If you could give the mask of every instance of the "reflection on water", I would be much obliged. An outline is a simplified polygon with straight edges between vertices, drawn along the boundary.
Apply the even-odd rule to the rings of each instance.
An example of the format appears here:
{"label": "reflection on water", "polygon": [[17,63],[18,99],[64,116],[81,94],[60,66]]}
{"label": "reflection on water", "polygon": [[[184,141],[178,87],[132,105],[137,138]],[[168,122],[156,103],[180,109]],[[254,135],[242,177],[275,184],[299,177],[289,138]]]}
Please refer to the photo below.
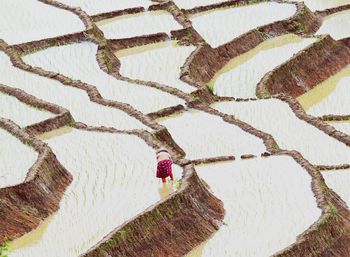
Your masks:
{"label": "reflection on water", "polygon": [[[348,10],[349,11],[345,11],[334,14],[330,16],[327,16],[323,22],[321,27],[320,28],[317,32],[317,34],[330,34],[333,38],[337,40],[345,38],[350,37],[350,28],[349,30],[350,22],[350,11]],[[350,5],[350,0],[349,3]]]}
{"label": "reflection on water", "polygon": [[321,211],[317,206],[311,187],[311,176],[290,157],[282,156],[269,158],[229,162],[212,165],[202,165],[196,168],[198,175],[208,183],[216,196],[223,201],[225,209],[225,223],[211,238],[188,255],[192,257],[230,257],[234,256],[245,257],[269,256],[296,241],[296,237],[304,231],[320,217]]}
{"label": "reflection on water", "polygon": [[[347,121],[331,122],[328,123],[333,126],[336,129],[346,134],[350,135],[350,119]],[[350,159],[349,162],[350,164]]]}
{"label": "reflection on water", "polygon": [[159,187],[158,188],[158,192],[160,196],[161,199],[164,199],[165,198],[172,193],[175,192],[176,189],[174,185],[174,182],[168,182],[166,183],[161,183],[163,184]]}
{"label": "reflection on water", "polygon": [[[331,103],[337,105],[345,105],[346,102],[340,101],[341,97],[348,97],[350,100],[350,96],[344,95],[344,92],[341,92],[344,87],[344,89],[348,88],[348,82],[344,82],[344,86],[340,87],[342,80],[347,77],[350,77],[350,66],[348,66],[334,76],[331,77],[320,84],[316,86],[308,92],[304,94],[297,98],[300,104],[301,104],[305,111],[309,111],[311,107],[316,107],[318,104],[329,105],[330,103],[327,103],[327,101],[331,100]],[[326,108],[324,114],[336,114],[331,112],[327,113]],[[344,107],[348,109],[348,105]],[[322,112],[322,110],[319,111]]]}
{"label": "reflection on water", "polygon": [[163,32],[168,34],[173,30],[177,30],[182,28],[180,24],[176,22],[172,15],[166,11],[161,10],[157,11],[150,11],[134,14],[125,15],[104,20],[97,23],[98,27],[103,31],[105,37],[109,39],[114,39],[127,38],[158,33]]}
{"label": "reflection on water", "polygon": [[64,127],[47,132],[41,134],[37,136],[38,139],[43,141],[46,140],[52,139],[52,138],[61,136],[65,134],[70,133],[73,131],[73,128],[68,126],[62,126]]}
{"label": "reflection on water", "polygon": [[305,39],[292,34],[288,34],[265,41],[250,51],[233,59],[222,69],[221,69],[209,83],[209,87],[213,90],[215,94],[222,96],[228,96],[248,98],[252,98],[256,97],[256,86],[264,75],[293,56],[293,54],[301,50],[317,40],[313,38]]}
{"label": "reflection on water", "polygon": [[345,5],[350,3],[349,0],[296,0],[299,1],[304,1],[305,4],[309,7],[311,11],[322,10],[329,8],[337,7],[338,6]]}
{"label": "reflection on water", "polygon": [[184,64],[187,58],[195,48],[194,46],[180,46],[174,41],[169,41],[167,42],[156,43],[146,47],[135,47],[117,52],[116,54],[119,58],[121,63],[120,73],[124,76],[129,78],[155,82],[173,87],[186,92],[193,92],[196,88],[180,80],[180,76],[181,68]]}
{"label": "reflection on water", "polygon": [[0,188],[15,185],[23,182],[25,179],[30,168],[36,161],[38,157],[38,153],[31,147],[23,143],[18,139],[6,130],[0,128],[0,144],[1,148],[0,153]]}
{"label": "reflection on water", "polygon": [[132,55],[140,54],[145,52],[154,50],[167,47],[169,46],[174,47],[180,47],[177,43],[177,41],[167,41],[165,42],[159,42],[145,45],[127,48],[122,50],[119,50],[115,52],[116,57],[120,58]]}
{"label": "reflection on water", "polygon": [[350,180],[350,171],[349,169],[347,170],[334,170],[330,171],[322,172],[322,174],[328,187],[335,191],[347,204],[349,207],[350,205],[350,192],[349,188]]}
{"label": "reflection on water", "polygon": [[53,220],[53,216],[49,216],[51,217],[46,218],[36,229],[27,234],[26,234],[18,239],[11,242],[10,245],[9,252],[11,252],[19,249],[33,246],[39,242],[41,240],[49,225],[52,221]]}
{"label": "reflection on water", "polygon": [[292,4],[269,2],[260,3],[246,6],[233,7],[220,9],[199,14],[191,17],[191,20],[194,27],[212,47],[218,47],[218,46],[228,42],[255,28],[275,21],[282,20],[291,16],[296,12],[296,7]]}

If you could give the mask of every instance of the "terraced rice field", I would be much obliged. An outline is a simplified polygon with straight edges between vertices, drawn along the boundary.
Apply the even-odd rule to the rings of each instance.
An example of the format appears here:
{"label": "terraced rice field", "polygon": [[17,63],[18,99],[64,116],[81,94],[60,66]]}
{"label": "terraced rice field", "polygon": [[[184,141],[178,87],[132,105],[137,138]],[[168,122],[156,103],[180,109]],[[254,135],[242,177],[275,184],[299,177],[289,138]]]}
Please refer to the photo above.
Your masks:
{"label": "terraced rice field", "polygon": [[[115,257],[123,256],[252,257],[283,256],[294,257],[347,256],[350,251],[350,191],[348,187],[350,163],[350,117],[349,100],[350,68],[349,1],[272,1],[174,0],[170,1],[50,0],[3,0],[0,10],[0,144],[0,257],[5,254],[11,257]],[[165,147],[171,156],[174,178],[163,183],[156,175],[157,166],[156,151]],[[6,243],[10,248],[1,252]],[[329,34],[330,38],[319,35]]]}

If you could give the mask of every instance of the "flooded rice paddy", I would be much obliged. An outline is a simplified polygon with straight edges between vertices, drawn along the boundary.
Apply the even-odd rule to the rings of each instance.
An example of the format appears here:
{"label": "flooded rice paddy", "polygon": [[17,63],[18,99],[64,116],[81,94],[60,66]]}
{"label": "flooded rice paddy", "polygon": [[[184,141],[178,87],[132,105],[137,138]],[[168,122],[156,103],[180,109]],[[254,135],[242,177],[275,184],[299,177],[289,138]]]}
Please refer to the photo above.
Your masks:
{"label": "flooded rice paddy", "polygon": [[[31,166],[37,161],[38,155],[33,148],[23,144],[23,143],[11,134],[5,130],[0,128],[0,140],[2,149],[0,155],[0,186],[1,188],[15,185],[23,182],[24,181]],[[20,162],[18,158],[18,157],[20,157]]]}
{"label": "flooded rice paddy", "polygon": [[82,90],[64,85],[54,80],[21,70],[12,66],[8,57],[2,52],[0,52],[0,64],[2,68],[2,76],[0,76],[0,83],[24,90],[25,92],[43,100],[56,104],[69,110],[76,121],[82,122],[92,126],[114,126],[120,129],[124,129],[145,128],[145,126],[136,119],[117,109],[107,107],[91,102],[86,92]]}
{"label": "flooded rice paddy", "polygon": [[174,139],[187,154],[186,158],[193,159],[197,159],[229,155],[238,157],[243,154],[254,154],[259,155],[265,151],[265,146],[261,140],[245,132],[238,127],[223,121],[222,118],[207,113],[194,110],[190,110],[185,113],[166,119],[163,119],[159,122],[166,127]]}
{"label": "flooded rice paddy", "polygon": [[37,109],[32,106],[24,104],[18,100],[14,97],[0,92],[0,117],[10,119],[14,122],[21,127],[24,127],[47,119],[55,116],[54,114],[46,111]]}
{"label": "flooded rice paddy", "polygon": [[0,24],[2,24],[0,31],[0,38],[11,44],[16,44],[36,40],[63,35],[84,30],[84,25],[77,16],[70,12],[65,11],[58,8],[50,7],[50,6],[39,1],[27,0],[1,0],[0,17]]}
{"label": "flooded rice paddy", "polygon": [[347,170],[334,170],[323,172],[322,173],[323,176],[328,187],[335,191],[347,204],[347,206],[350,206],[350,192],[349,188],[350,178],[350,171],[349,169]]}
{"label": "flooded rice paddy", "polygon": [[298,98],[299,101],[308,114],[315,116],[319,116],[331,114],[338,115],[346,115],[350,114],[350,109],[348,104],[350,99],[350,66],[347,67],[334,76],[331,77],[325,81],[318,85],[308,92]]}
{"label": "flooded rice paddy", "polygon": [[[243,121],[264,132],[272,135],[281,149],[292,150],[297,150],[308,160],[313,164],[318,165],[332,165],[348,163],[350,159],[350,153],[349,149],[346,145],[331,137],[322,131],[304,121],[297,118],[290,108],[288,104],[276,99],[264,100],[246,102],[226,102],[215,104],[214,108],[220,111],[234,116],[238,119]],[[328,151],[331,147],[332,151]]]}
{"label": "flooded rice paddy", "polygon": [[[296,12],[296,7],[292,4],[283,4],[271,2],[262,3],[232,8],[219,9],[215,11],[211,11],[195,15],[191,19],[194,27],[213,48],[217,47],[232,40],[233,39],[257,27],[290,17]],[[223,26],[223,24],[235,24],[231,26]]]}
{"label": "flooded rice paddy", "polygon": [[[15,241],[9,256],[13,257],[36,256],[58,257],[67,256],[77,256],[83,253],[95,244],[103,237],[119,225],[135,216],[173,191],[170,184],[164,189],[160,181],[154,178],[155,174],[156,161],[154,151],[139,138],[135,136],[120,135],[116,134],[87,132],[74,130],[64,130],[63,134],[58,131],[42,137],[50,146],[61,163],[72,173],[74,180],[67,190],[61,202],[60,209],[51,219],[48,224],[44,223],[37,230],[43,229],[44,233],[34,231],[26,236]],[[175,179],[181,179],[182,169],[174,165]]]}
{"label": "flooded rice paddy", "polygon": [[349,28],[350,24],[350,11],[346,11],[338,13],[337,13],[326,18],[323,23],[321,27],[318,31],[317,34],[330,34],[333,38],[337,40],[345,38],[350,37],[350,32]]}
{"label": "flooded rice paddy", "polygon": [[171,30],[175,30],[182,29],[182,26],[174,20],[172,15],[165,11],[153,11],[151,12],[145,12],[138,14],[121,16],[101,21],[97,23],[98,27],[102,30],[106,38],[111,39],[129,38],[132,37],[153,34],[161,32],[166,32],[169,36]]}
{"label": "flooded rice paddy", "polygon": [[[100,93],[104,98],[127,103],[144,113],[154,112],[163,108],[183,103],[181,99],[153,88],[118,80],[114,77],[101,70],[96,60],[96,55],[98,46],[92,43],[84,42],[83,43],[67,45],[58,47],[53,47],[30,55],[25,57],[25,61],[31,65],[38,66],[46,70],[58,72],[70,78],[80,80],[96,87]],[[152,99],[152,101],[140,101],[140,94],[145,99]]]}
{"label": "flooded rice paddy", "polygon": [[146,49],[142,47],[137,47],[115,53],[121,62],[121,68],[120,73],[124,76],[134,79],[138,79],[146,81],[151,81],[155,82],[176,88],[185,92],[190,92],[195,90],[196,88],[191,86],[180,80],[180,69],[184,64],[187,58],[196,47],[190,46],[179,46],[175,41],[157,43],[150,45]]}
{"label": "flooded rice paddy", "polygon": [[216,196],[223,200],[226,211],[225,223],[213,237],[192,253],[186,256],[195,257],[217,256],[224,257],[235,256],[246,257],[269,256],[295,242],[297,236],[318,220],[322,211],[317,207],[315,198],[311,189],[311,176],[290,157],[282,156],[252,160],[228,162],[220,164],[206,165],[195,167],[198,173],[209,185]]}
{"label": "flooded rice paddy", "polygon": [[231,60],[223,69],[219,71],[209,84],[215,95],[224,96],[230,96],[240,98],[256,98],[256,86],[266,73],[267,73],[290,58],[296,53],[316,41],[314,38],[304,39],[294,35],[290,34],[267,40],[250,51]]}
{"label": "flooded rice paddy", "polygon": [[[261,139],[218,117],[201,111],[186,108],[183,113],[165,117],[155,121],[167,128],[175,142],[184,150],[189,160],[223,156],[236,156],[235,161],[196,166],[197,173],[210,187],[214,194],[223,201],[226,212],[224,223],[212,237],[192,251],[187,257],[245,257],[270,256],[294,243],[299,235],[309,228],[322,215],[311,188],[311,176],[289,156],[259,157],[267,149]],[[66,127],[37,136],[51,147],[60,162],[74,177],[60,202],[60,209],[41,223],[38,228],[10,243],[9,257],[76,257],[84,253],[116,228],[175,191],[182,176],[182,168],[173,164],[176,181],[163,184],[155,176],[156,162],[154,150],[138,137],[124,134],[90,132]],[[75,43],[39,50],[22,57],[25,63],[65,75],[68,81],[79,80],[96,87],[103,98],[128,104],[145,114],[179,104],[184,104],[183,100],[147,85],[156,83],[189,93],[198,89],[180,80],[180,70],[196,46],[179,46],[176,40],[128,48],[114,53],[121,63],[120,73],[127,78],[144,81],[142,85],[119,80],[101,70],[96,59],[97,45],[91,42]],[[286,103],[276,99],[254,101],[214,103],[212,107],[272,136],[281,149],[296,150],[314,165],[334,165],[350,163],[349,147],[297,117]],[[68,109],[75,120],[93,126],[114,127],[118,129],[150,129],[123,111],[92,102],[85,91],[15,68],[4,53],[0,51],[1,84],[20,89],[41,99]],[[315,41],[317,37],[303,37],[290,34],[268,40],[228,63],[208,85],[217,96],[232,96],[240,98],[255,98],[256,85],[264,75]],[[52,37],[84,30],[81,20],[71,12],[36,1],[5,0],[0,7],[0,24],[8,24],[0,29],[0,38],[11,44]],[[255,28],[293,16],[297,10],[294,4],[266,2],[244,6],[216,9],[189,16],[195,28],[212,47],[217,47]],[[95,23],[103,31],[105,38],[118,39],[174,30],[182,28],[168,11],[147,11],[137,14],[125,15]],[[319,116],[331,114],[348,115],[350,72],[348,67],[298,99],[309,115]],[[38,153],[0,128],[0,145],[5,146],[0,153],[0,188],[21,183],[38,157]],[[10,118],[22,127],[52,117],[51,113],[36,109],[0,93],[0,117]],[[147,8],[156,2],[141,0],[118,1],[110,0],[58,0],[70,6],[79,7],[90,15],[138,7]],[[349,11],[327,17],[317,34],[330,34],[337,39],[349,37],[347,29]],[[349,170],[323,172],[326,183],[349,204]],[[348,4],[349,0],[305,0],[305,4],[313,11]],[[190,9],[198,6],[224,2],[221,0],[174,0],[180,9]],[[337,129],[350,135],[350,122],[328,122]],[[246,154],[257,155],[255,159],[241,161],[240,156]],[[21,156],[21,161],[14,157]]]}

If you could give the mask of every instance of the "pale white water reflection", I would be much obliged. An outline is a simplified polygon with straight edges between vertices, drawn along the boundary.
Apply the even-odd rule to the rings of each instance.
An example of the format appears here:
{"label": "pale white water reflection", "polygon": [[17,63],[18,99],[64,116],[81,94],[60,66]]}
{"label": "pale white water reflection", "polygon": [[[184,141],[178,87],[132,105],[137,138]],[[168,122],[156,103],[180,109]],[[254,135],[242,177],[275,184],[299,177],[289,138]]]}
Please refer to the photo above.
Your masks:
{"label": "pale white water reflection", "polygon": [[95,86],[104,98],[127,103],[144,113],[154,112],[166,107],[184,103],[184,101],[174,96],[154,88],[122,81],[118,80],[114,77],[104,72],[99,66],[96,60],[96,56],[98,45],[87,42],[82,43],[68,45],[57,47],[52,47],[25,57],[25,61],[30,64],[35,66],[39,66],[47,70],[61,73],[68,77],[80,80]]}
{"label": "pale white water reflection", "polygon": [[81,20],[76,15],[71,12],[67,11],[33,0],[1,0],[0,17],[0,22],[1,26],[0,33],[0,38],[5,40],[8,44],[16,44],[36,40],[58,36],[70,33],[82,31],[85,27]]}
{"label": "pale white water reflection", "polygon": [[[135,216],[173,191],[172,186],[162,187],[160,180],[155,177],[156,163],[154,151],[139,138],[135,136],[89,132],[76,130],[66,131],[62,135],[54,137],[46,137],[46,141],[53,150],[59,161],[73,174],[73,182],[68,188],[61,202],[60,209],[52,218],[48,224],[44,224],[45,228],[40,232],[34,231],[26,236],[15,241],[9,256],[23,257],[34,256],[59,257],[66,256],[75,257],[83,253],[119,225]],[[175,178],[180,179],[182,175],[182,169],[174,165]]]}
{"label": "pale white water reflection", "polygon": [[206,242],[186,257],[212,257],[216,256],[225,257],[233,256],[248,257],[258,257],[269,256],[295,242],[298,235],[302,233],[320,217],[321,211],[317,206],[315,197],[311,189],[311,178],[307,172],[290,157],[286,156],[278,156],[269,158],[229,162],[219,164],[205,165],[196,167],[199,176],[207,182],[215,195],[223,201],[226,212],[224,220],[225,224]]}
{"label": "pale white water reflection", "polygon": [[243,154],[254,154],[259,155],[266,150],[262,140],[245,132],[237,126],[227,123],[217,116],[208,114],[204,112],[194,110],[190,110],[185,113],[161,120],[158,122],[166,127],[174,139],[186,153],[188,159],[195,159],[231,155],[238,157]]}
{"label": "pale white water reflection", "polygon": [[[317,34],[321,35],[322,34],[330,34],[333,38],[337,40],[345,38],[350,37],[350,28],[349,30],[350,22],[350,10],[346,11],[345,11],[326,17],[317,33]],[[348,4],[350,4],[350,1],[348,1]]]}
{"label": "pale white water reflection", "polygon": [[47,119],[55,116],[55,114],[44,110],[40,110],[35,108],[20,101],[14,97],[0,92],[0,117],[10,119],[14,122],[21,127],[24,127],[36,123],[40,122]]}
{"label": "pale white water reflection", "polygon": [[98,27],[102,30],[106,38],[110,39],[114,39],[127,38],[145,35],[158,33],[162,32],[166,33],[170,36],[170,31],[182,29],[182,26],[178,23],[176,21],[170,13],[165,11],[152,11],[138,14],[120,16],[113,18],[101,21],[97,23]]}
{"label": "pale white water reflection", "polygon": [[263,100],[247,102],[226,102],[215,104],[213,107],[224,113],[232,115],[241,120],[246,122],[255,128],[272,135],[281,149],[296,150],[300,152],[307,160],[316,165],[332,165],[348,163],[350,159],[350,154],[349,147],[334,138],[331,137],[319,129],[296,117],[287,103],[276,99]]}
{"label": "pale white water reflection", "polygon": [[59,105],[69,110],[75,120],[81,122],[94,126],[105,126],[114,127],[122,129],[148,128],[139,121],[120,110],[107,107],[91,102],[86,92],[82,90],[64,85],[54,80],[21,70],[17,68],[13,67],[7,55],[0,51],[0,65],[2,70],[2,74],[0,77],[0,83],[13,87],[21,89],[28,93],[46,101]]}
{"label": "pale white water reflection", "polygon": [[237,37],[259,26],[285,19],[293,15],[296,11],[295,5],[291,4],[283,4],[272,2],[261,3],[245,6],[225,8],[197,14],[191,18],[194,27],[212,47],[217,47],[232,40]]}
{"label": "pale white water reflection", "polygon": [[0,128],[0,142],[1,146],[0,157],[0,188],[5,187],[12,186],[16,184],[22,183],[25,179],[28,172],[31,166],[37,161],[38,155],[36,151],[32,148],[24,144],[18,139],[11,134],[4,130]]}

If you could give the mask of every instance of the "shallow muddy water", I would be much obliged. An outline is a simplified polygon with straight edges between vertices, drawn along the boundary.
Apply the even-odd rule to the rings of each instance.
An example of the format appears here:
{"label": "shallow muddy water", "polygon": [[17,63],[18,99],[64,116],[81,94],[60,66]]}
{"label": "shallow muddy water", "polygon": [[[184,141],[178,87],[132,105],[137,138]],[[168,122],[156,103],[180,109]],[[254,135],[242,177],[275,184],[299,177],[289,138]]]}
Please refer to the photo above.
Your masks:
{"label": "shallow muddy water", "polygon": [[322,174],[328,187],[335,191],[347,204],[349,207],[350,205],[350,192],[349,188],[350,178],[350,170],[334,170],[330,171],[322,172]]}
{"label": "shallow muddy water", "polygon": [[16,44],[36,40],[53,37],[75,32],[81,31],[85,29],[84,25],[77,16],[70,12],[33,0],[1,0],[0,17],[0,24],[2,24],[0,32],[0,38],[5,40],[8,44]]}
{"label": "shallow muddy water", "polygon": [[[321,35],[322,34],[330,34],[333,38],[337,40],[345,38],[350,37],[350,28],[349,30],[350,22],[350,10],[338,13],[337,13],[328,17],[326,17],[317,33],[317,34]],[[350,5],[350,0],[349,3]]]}
{"label": "shallow muddy water", "polygon": [[246,122],[255,128],[272,135],[281,149],[292,150],[298,150],[307,160],[316,165],[332,165],[348,163],[350,159],[350,154],[349,147],[324,133],[324,132],[302,120],[298,119],[287,104],[277,99],[264,100],[245,102],[224,102],[213,105],[214,108],[220,111],[234,116],[238,119]]}
{"label": "shallow muddy water", "polygon": [[24,181],[30,168],[36,161],[38,157],[37,152],[32,148],[24,144],[19,140],[11,134],[4,130],[0,128],[0,142],[1,146],[0,157],[0,188],[11,186],[21,183]]}
{"label": "shallow muddy water", "polygon": [[314,38],[304,39],[294,35],[290,34],[267,40],[258,46],[250,51],[231,60],[223,69],[219,71],[209,84],[215,94],[221,96],[230,96],[240,98],[256,98],[256,86],[266,73],[272,70],[279,65],[286,61],[299,51],[316,41]]}
{"label": "shallow muddy water", "polygon": [[229,155],[233,155],[238,158],[243,154],[254,154],[259,155],[266,150],[262,140],[245,132],[238,127],[224,121],[219,117],[195,110],[190,110],[185,113],[161,120],[158,122],[166,127],[175,141],[186,153],[188,159],[196,159],[213,157]]}
{"label": "shallow muddy water", "polygon": [[[173,191],[174,187],[168,185],[164,189],[160,180],[155,177],[156,162],[154,150],[149,147],[139,138],[134,136],[104,133],[98,133],[73,130],[71,131],[57,131],[58,136],[53,133],[44,137],[56,155],[58,159],[73,175],[73,182],[68,188],[61,202],[59,211],[51,217],[50,221],[41,225],[38,229],[15,241],[9,255],[10,257],[19,256],[23,257],[34,256],[60,257],[65,256],[73,257],[83,253],[119,225],[135,216]],[[175,178],[180,179],[182,175],[182,169],[174,165]]]}
{"label": "shallow muddy water", "polygon": [[174,41],[151,44],[146,48],[142,47],[135,47],[124,51],[116,52],[116,56],[121,60],[121,66],[120,73],[124,76],[134,79],[138,79],[147,81],[151,81],[170,86],[186,92],[190,92],[196,90],[196,88],[189,85],[179,79],[180,75],[180,69],[184,64],[187,58],[196,47],[190,46],[180,46]]}
{"label": "shallow muddy water", "polygon": [[350,108],[348,104],[350,99],[350,65],[344,69],[334,76],[331,77],[322,83],[318,85],[308,92],[298,98],[298,100],[305,110],[310,114],[314,116],[319,116],[331,114],[342,115],[346,115],[350,114]]}
{"label": "shallow muddy water", "polygon": [[0,92],[0,117],[12,120],[14,122],[21,127],[24,127],[36,123],[40,122],[47,119],[55,116],[55,114],[42,110],[37,109],[18,100],[14,97],[9,95],[4,94]]}
{"label": "shallow muddy water", "polygon": [[141,85],[120,81],[101,70],[96,60],[97,47],[94,43],[83,42],[85,43],[74,44],[57,47],[52,47],[25,57],[25,61],[30,64],[35,66],[39,66],[46,70],[58,72],[68,77],[80,80],[95,86],[104,98],[127,103],[144,113],[154,112],[166,107],[184,103],[184,101],[174,96],[153,88]]}
{"label": "shallow muddy water", "polygon": [[[232,40],[237,37],[257,27],[290,17],[296,12],[296,7],[292,4],[282,4],[271,2],[266,3],[254,4],[249,6],[235,7],[215,10],[195,15],[191,19],[194,27],[212,47],[217,47]],[[223,24],[232,24],[232,26],[223,26]]]}
{"label": "shallow muddy water", "polygon": [[111,0],[59,0],[59,2],[69,5],[69,6],[80,7],[86,12],[90,15],[92,15],[105,12],[109,12],[119,10],[123,10],[129,8],[140,7],[149,8],[147,7],[153,3],[149,0],[123,0],[119,1]]}
{"label": "shallow muddy water", "polygon": [[12,66],[8,57],[2,52],[0,52],[0,65],[2,69],[2,74],[0,77],[0,83],[21,89],[30,94],[47,101],[61,106],[69,110],[76,121],[82,122],[94,126],[110,126],[122,129],[146,128],[141,122],[129,116],[124,112],[117,109],[107,107],[94,103],[90,101],[86,92],[76,88],[66,86],[54,80],[21,70]]}
{"label": "shallow muddy water", "polygon": [[269,256],[295,242],[298,235],[302,233],[320,217],[321,211],[317,206],[311,187],[311,178],[307,172],[290,157],[285,156],[262,158],[251,160],[240,160],[218,164],[206,165],[196,167],[199,176],[207,182],[215,195],[223,201],[226,212],[224,223],[211,239],[206,242],[187,256],[195,257],[214,256],[227,257],[235,256],[246,257]]}
{"label": "shallow muddy water", "polygon": [[97,23],[98,27],[102,30],[106,38],[110,39],[114,39],[127,38],[163,32],[169,35],[171,30],[178,30],[183,28],[179,23],[178,24],[171,14],[165,11],[151,11],[137,14],[126,15],[104,20]]}

